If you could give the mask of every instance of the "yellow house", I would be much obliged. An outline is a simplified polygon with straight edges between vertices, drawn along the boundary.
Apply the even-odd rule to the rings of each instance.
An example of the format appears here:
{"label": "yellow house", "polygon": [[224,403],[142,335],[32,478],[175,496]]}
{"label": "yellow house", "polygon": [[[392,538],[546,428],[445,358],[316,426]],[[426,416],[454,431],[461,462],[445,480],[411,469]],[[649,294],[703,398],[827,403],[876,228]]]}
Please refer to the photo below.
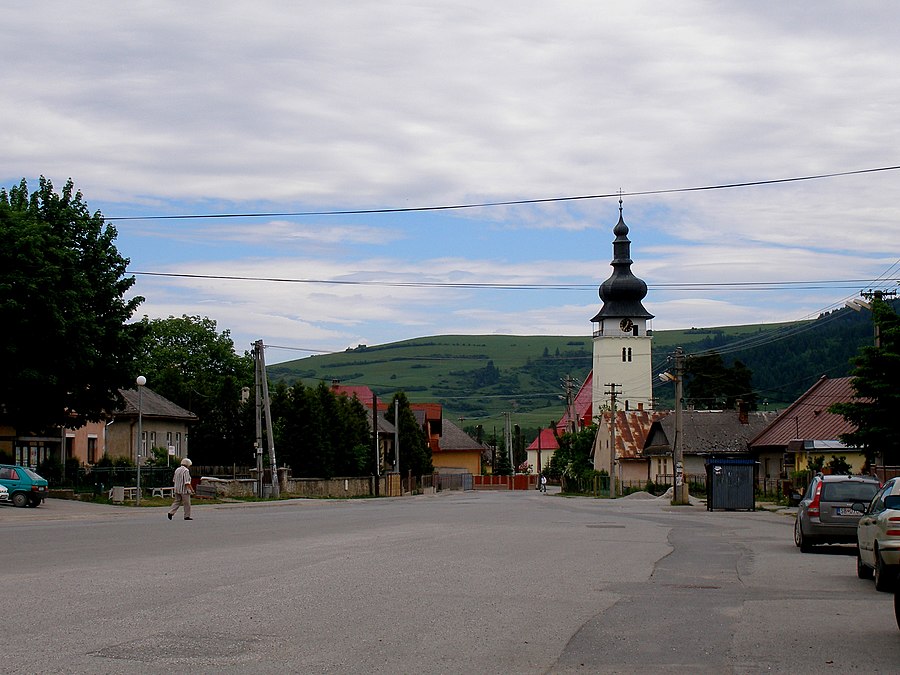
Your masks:
{"label": "yellow house", "polygon": [[435,472],[442,473],[468,473],[479,476],[482,472],[482,464],[483,456],[487,448],[467,434],[459,427],[445,418],[442,422],[442,431],[439,441],[438,449],[432,449],[432,461]]}

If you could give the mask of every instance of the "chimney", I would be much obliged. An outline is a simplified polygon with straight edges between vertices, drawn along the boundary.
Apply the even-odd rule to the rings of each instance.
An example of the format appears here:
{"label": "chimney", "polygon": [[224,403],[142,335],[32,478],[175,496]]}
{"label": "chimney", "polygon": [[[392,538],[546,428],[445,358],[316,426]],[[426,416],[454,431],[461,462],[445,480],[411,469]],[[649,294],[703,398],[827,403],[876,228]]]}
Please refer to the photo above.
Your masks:
{"label": "chimney", "polygon": [[749,414],[748,410],[749,406],[744,400],[738,399],[736,402],[738,410],[739,422],[744,425],[749,424]]}

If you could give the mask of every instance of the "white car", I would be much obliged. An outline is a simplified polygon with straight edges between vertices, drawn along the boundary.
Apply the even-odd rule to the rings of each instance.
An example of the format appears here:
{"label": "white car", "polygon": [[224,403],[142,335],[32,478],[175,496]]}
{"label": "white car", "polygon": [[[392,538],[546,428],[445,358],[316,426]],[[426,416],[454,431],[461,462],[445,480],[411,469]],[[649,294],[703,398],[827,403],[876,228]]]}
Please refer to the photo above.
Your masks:
{"label": "white car", "polygon": [[3,485],[0,485],[0,502],[9,502],[9,493],[7,487]]}
{"label": "white car", "polygon": [[857,573],[860,578],[875,578],[875,588],[880,591],[888,591],[893,588],[900,566],[900,476],[887,481],[875,495],[857,524],[857,540],[858,546]]}

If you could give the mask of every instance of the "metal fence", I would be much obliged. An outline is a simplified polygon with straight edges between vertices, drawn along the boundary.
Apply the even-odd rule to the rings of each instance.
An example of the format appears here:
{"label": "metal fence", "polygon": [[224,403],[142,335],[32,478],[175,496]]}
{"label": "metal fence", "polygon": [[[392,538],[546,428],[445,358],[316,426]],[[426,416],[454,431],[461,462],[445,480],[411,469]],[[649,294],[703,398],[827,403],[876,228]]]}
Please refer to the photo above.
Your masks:
{"label": "metal fence", "polygon": [[469,473],[462,473],[444,474],[438,473],[433,475],[434,486],[437,491],[450,490],[473,490],[473,476]]}
{"label": "metal fence", "polygon": [[[51,487],[58,488],[69,488],[82,493],[92,492],[98,495],[105,493],[113,486],[135,487],[137,483],[137,467],[96,467],[90,468],[80,467],[75,471],[67,471],[58,482],[54,481]],[[142,488],[167,487],[172,485],[173,468],[161,467],[142,467],[140,473]]]}

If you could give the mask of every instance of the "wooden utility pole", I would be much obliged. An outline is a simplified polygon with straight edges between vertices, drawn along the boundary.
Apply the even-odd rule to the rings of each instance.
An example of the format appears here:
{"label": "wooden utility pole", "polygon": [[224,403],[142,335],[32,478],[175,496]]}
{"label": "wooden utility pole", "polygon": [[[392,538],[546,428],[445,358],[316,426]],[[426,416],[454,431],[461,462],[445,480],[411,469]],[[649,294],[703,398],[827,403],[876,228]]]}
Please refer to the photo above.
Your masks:
{"label": "wooden utility pole", "polygon": [[617,496],[615,467],[616,469],[616,416],[618,388],[621,388],[621,384],[609,383],[605,385],[609,388],[606,393],[610,396],[610,442],[609,440],[610,448],[609,473],[610,484],[609,493],[611,499]]}

